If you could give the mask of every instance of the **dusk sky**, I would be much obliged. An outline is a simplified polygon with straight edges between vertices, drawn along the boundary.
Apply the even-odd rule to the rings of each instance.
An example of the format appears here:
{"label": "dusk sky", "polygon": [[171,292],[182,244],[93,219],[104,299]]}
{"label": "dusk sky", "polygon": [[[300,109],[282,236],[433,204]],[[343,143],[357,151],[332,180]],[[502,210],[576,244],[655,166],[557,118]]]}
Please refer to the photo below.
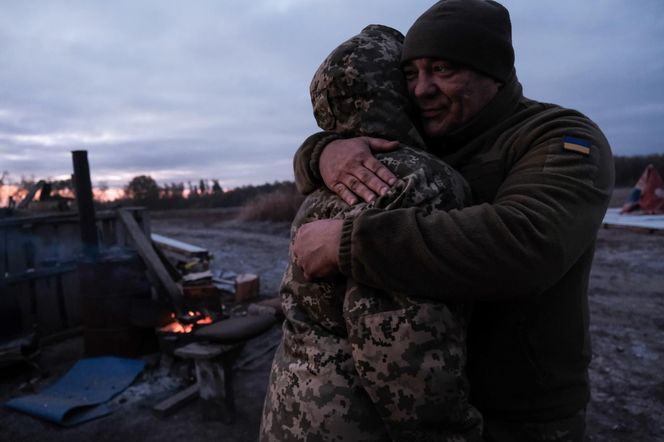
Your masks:
{"label": "dusk sky", "polygon": [[[72,171],[70,150],[88,149],[93,182],[121,187],[136,175],[150,175],[161,183],[215,178],[225,187],[292,179],[292,155],[304,138],[317,130],[312,114],[308,88],[313,72],[333,48],[371,23],[386,24],[404,32],[433,1],[349,0],[205,0],[182,2],[158,0],[102,0],[22,1],[0,0],[0,173],[6,169],[12,177],[67,178]],[[567,0],[549,1],[513,0],[502,2],[511,11],[517,72],[527,97],[581,110],[601,126],[617,155],[664,153],[664,0]]]}

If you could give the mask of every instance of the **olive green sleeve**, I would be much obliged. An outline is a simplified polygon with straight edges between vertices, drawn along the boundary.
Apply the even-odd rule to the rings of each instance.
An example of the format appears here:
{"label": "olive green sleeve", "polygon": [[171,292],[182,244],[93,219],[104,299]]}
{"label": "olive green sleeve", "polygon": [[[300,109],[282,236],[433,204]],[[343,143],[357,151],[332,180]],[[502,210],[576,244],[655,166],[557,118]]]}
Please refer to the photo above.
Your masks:
{"label": "olive green sleeve", "polygon": [[302,144],[296,152],[293,161],[295,181],[299,191],[304,194],[308,194],[320,187],[324,185],[322,178],[320,175],[318,163],[323,150],[330,142],[344,137],[333,132],[319,132],[308,137]]}
{"label": "olive green sleeve", "polygon": [[[341,272],[358,282],[382,289],[439,299],[493,299],[524,296],[540,293],[552,286],[568,271],[593,244],[608,204],[613,185],[614,166],[608,143],[597,127],[586,118],[566,118],[535,127],[525,135],[511,139],[505,156],[507,173],[492,202],[467,207],[460,210],[425,212],[417,208],[398,209],[390,211],[368,210],[343,224],[339,256]],[[588,154],[565,150],[563,138],[566,134],[592,141]]]}

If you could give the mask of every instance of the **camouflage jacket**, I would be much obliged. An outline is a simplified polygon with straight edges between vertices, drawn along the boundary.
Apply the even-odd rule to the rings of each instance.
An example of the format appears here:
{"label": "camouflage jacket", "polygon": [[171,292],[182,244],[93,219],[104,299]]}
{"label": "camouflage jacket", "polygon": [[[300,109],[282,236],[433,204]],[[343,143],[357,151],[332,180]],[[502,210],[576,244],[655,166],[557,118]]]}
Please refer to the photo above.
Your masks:
{"label": "camouflage jacket", "polygon": [[[306,281],[291,252],[289,265],[282,281],[281,294],[286,317],[283,341],[274,359],[261,430],[261,440],[479,440],[481,416],[468,402],[468,386],[465,375],[466,306],[421,301],[402,293],[379,291],[340,277],[331,280],[315,282]],[[380,136],[399,140],[404,144],[396,151],[378,155],[379,160],[388,166],[399,179],[388,193],[369,204],[363,203],[350,207],[327,189],[321,187],[306,198],[293,223],[292,236],[302,224],[318,219],[351,218],[368,208],[390,210],[417,206],[426,211],[456,209],[469,203],[469,189],[463,178],[450,167],[423,150],[424,144],[408,116],[408,104],[399,67],[402,36],[395,30],[373,24],[334,50],[317,71],[311,86],[312,103],[317,121],[322,128],[347,134]]]}

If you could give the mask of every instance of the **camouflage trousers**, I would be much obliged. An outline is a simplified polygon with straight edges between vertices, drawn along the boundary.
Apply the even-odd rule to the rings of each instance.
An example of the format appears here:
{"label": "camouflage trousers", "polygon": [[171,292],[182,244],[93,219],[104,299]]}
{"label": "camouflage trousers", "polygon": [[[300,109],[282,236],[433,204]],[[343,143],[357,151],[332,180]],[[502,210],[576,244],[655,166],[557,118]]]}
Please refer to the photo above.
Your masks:
{"label": "camouflage trousers", "polygon": [[274,357],[261,425],[260,441],[388,441],[389,436],[369,397],[363,387],[355,369],[349,342],[345,339],[313,325],[306,328],[295,326],[286,319],[283,329],[283,339]]}
{"label": "camouflage trousers", "polygon": [[[402,294],[382,291],[361,285],[340,276],[328,281],[316,282],[306,281],[300,268],[295,265],[291,250],[289,265],[282,281],[281,294],[286,318],[282,343],[274,358],[261,428],[261,441],[349,440],[460,441],[481,440],[482,420],[478,411],[468,403],[469,388],[465,373],[468,306],[428,302]],[[469,191],[463,178],[448,166],[423,151],[403,147],[397,151],[377,156],[400,178],[391,190],[371,204],[361,204],[350,207],[326,189],[319,189],[306,199],[293,222],[292,235],[301,224],[315,220],[354,216],[370,207],[388,210],[405,207],[417,207],[425,211],[455,209],[467,203]]]}

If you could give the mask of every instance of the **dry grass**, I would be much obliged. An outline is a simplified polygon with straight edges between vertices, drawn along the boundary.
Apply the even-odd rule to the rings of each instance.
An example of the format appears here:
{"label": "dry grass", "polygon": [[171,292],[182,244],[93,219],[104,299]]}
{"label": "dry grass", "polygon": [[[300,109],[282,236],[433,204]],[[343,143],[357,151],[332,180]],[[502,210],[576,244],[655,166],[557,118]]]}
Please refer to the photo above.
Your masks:
{"label": "dry grass", "polygon": [[214,222],[229,220],[235,219],[239,210],[237,207],[224,207],[222,208],[208,208],[186,209],[154,210],[150,210],[150,217],[153,219],[165,219],[172,220],[174,219],[189,220],[193,219],[198,220],[204,220]]}
{"label": "dry grass", "polygon": [[[165,218],[180,218],[184,219],[193,218],[208,218],[213,221],[236,219],[244,221],[260,221],[291,222],[304,198],[294,187],[289,187],[262,194],[250,200],[242,207],[206,209],[188,209],[161,211],[151,211],[151,217],[156,219]],[[609,207],[621,207],[632,189],[631,187],[615,187]]]}
{"label": "dry grass", "polygon": [[294,187],[293,188],[279,189],[275,191],[257,196],[240,208],[237,218],[244,221],[256,221],[291,222],[293,219],[304,198]]}

